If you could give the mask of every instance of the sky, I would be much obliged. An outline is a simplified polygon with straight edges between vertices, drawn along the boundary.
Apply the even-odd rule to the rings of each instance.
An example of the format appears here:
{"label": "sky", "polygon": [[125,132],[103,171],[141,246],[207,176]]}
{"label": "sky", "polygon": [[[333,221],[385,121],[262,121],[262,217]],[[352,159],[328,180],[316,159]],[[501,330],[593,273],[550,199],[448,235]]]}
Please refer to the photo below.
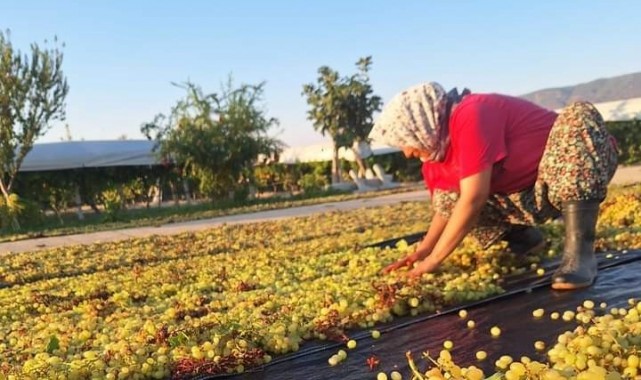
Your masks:
{"label": "sky", "polygon": [[459,0],[455,1],[303,0],[164,1],[154,0],[0,0],[0,29],[9,30],[13,46],[26,53],[33,42],[43,46],[55,36],[64,43],[64,71],[69,83],[65,122],[56,124],[37,142],[53,142],[66,138],[65,123],[73,140],[144,139],[139,127],[159,113],[167,113],[184,92],[171,83],[190,81],[202,87],[205,92],[220,92],[222,83],[231,75],[236,83],[256,84],[265,81],[264,105],[267,115],[281,121],[272,133],[290,146],[302,146],[326,141],[307,118],[308,105],[301,93],[304,84],[316,82],[318,68],[326,64],[345,76],[356,72],[355,62],[361,57],[372,56],[371,81],[374,91],[386,101],[405,88],[422,82],[435,81],[446,87],[467,87],[476,92],[493,92],[518,95],[545,88],[566,86],[641,71],[641,23],[636,22],[641,12],[641,0],[547,0],[527,1],[505,0]]}

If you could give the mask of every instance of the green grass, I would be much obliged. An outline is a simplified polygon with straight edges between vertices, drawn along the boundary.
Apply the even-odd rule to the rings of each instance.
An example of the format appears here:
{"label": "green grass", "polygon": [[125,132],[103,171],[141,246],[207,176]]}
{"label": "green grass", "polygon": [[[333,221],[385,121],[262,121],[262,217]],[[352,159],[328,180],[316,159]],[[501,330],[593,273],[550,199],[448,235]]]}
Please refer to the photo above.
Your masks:
{"label": "green grass", "polygon": [[139,227],[158,226],[166,224],[213,218],[223,216],[311,205],[323,203],[375,197],[391,194],[421,189],[420,184],[392,189],[361,193],[348,193],[332,191],[314,195],[297,195],[287,199],[277,198],[256,199],[242,202],[222,201],[214,203],[208,202],[188,205],[127,209],[116,215],[110,215],[106,213],[97,214],[92,211],[85,214],[85,219],[80,222],[74,212],[69,212],[62,215],[62,223],[57,217],[49,216],[41,223],[36,226],[22,226],[21,231],[0,231],[0,242],[14,241],[40,237],[49,237]]}

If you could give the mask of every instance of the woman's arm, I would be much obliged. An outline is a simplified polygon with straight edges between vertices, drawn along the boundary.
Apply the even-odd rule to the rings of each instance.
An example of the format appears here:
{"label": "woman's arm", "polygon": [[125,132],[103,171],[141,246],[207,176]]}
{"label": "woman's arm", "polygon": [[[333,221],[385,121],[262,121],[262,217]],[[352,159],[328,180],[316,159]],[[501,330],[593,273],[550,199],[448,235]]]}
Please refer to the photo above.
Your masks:
{"label": "woman's arm", "polygon": [[435,212],[432,218],[430,226],[425,236],[416,249],[417,259],[421,260],[428,256],[432,251],[436,245],[447,223],[447,219],[446,219],[439,214]]}
{"label": "woman's arm", "polygon": [[490,193],[490,184],[492,168],[490,167],[485,170],[477,174],[467,177],[460,181],[460,196],[455,206],[450,218],[447,222],[437,242],[434,246],[430,255],[420,262],[421,263],[408,273],[410,277],[417,277],[425,273],[435,270],[441,263],[454,250],[467,234],[472,229],[481,210],[485,205]]}
{"label": "woman's arm", "polygon": [[422,260],[430,254],[438,241],[447,223],[447,220],[437,213],[434,213],[430,226],[425,236],[419,244],[414,252],[406,257],[391,264],[383,269],[383,273],[388,273],[404,266],[411,266],[414,262]]}

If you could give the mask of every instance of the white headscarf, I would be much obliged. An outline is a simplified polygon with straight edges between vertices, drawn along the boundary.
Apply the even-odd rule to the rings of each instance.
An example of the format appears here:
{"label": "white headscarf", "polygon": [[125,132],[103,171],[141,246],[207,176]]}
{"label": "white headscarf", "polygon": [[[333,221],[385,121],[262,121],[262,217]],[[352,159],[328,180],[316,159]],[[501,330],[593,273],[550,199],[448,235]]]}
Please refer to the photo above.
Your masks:
{"label": "white headscarf", "polygon": [[467,89],[459,96],[456,88],[447,93],[440,84],[433,82],[411,87],[397,95],[388,103],[379,117],[369,135],[372,140],[384,144],[401,148],[407,147],[422,150],[430,153],[430,161],[442,161],[449,143],[448,118],[448,101],[457,102],[465,95],[469,93]]}

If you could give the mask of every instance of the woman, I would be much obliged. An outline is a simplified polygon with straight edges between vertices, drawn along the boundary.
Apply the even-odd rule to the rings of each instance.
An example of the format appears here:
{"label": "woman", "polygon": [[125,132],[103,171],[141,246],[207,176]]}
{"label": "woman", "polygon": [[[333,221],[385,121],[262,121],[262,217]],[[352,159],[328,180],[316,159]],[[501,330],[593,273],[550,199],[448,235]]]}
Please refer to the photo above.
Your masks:
{"label": "woman", "polygon": [[385,268],[385,272],[417,263],[408,273],[413,277],[435,270],[469,232],[485,247],[501,240],[507,240],[509,248],[518,254],[525,254],[544,247],[543,235],[532,226],[563,214],[566,231],[562,262],[552,278],[553,289],[575,289],[590,286],[596,277],[597,265],[594,250],[595,227],[600,203],[606,196],[607,186],[617,168],[617,154],[615,141],[606,130],[601,116],[591,103],[581,102],[573,103],[558,114],[519,98],[496,94],[472,94],[466,89],[460,96],[455,89],[448,93],[436,82],[412,87],[399,94],[385,107],[370,135],[373,140],[402,149],[406,157],[422,159],[424,179],[432,195],[432,203],[435,213],[428,232],[414,253]]}

